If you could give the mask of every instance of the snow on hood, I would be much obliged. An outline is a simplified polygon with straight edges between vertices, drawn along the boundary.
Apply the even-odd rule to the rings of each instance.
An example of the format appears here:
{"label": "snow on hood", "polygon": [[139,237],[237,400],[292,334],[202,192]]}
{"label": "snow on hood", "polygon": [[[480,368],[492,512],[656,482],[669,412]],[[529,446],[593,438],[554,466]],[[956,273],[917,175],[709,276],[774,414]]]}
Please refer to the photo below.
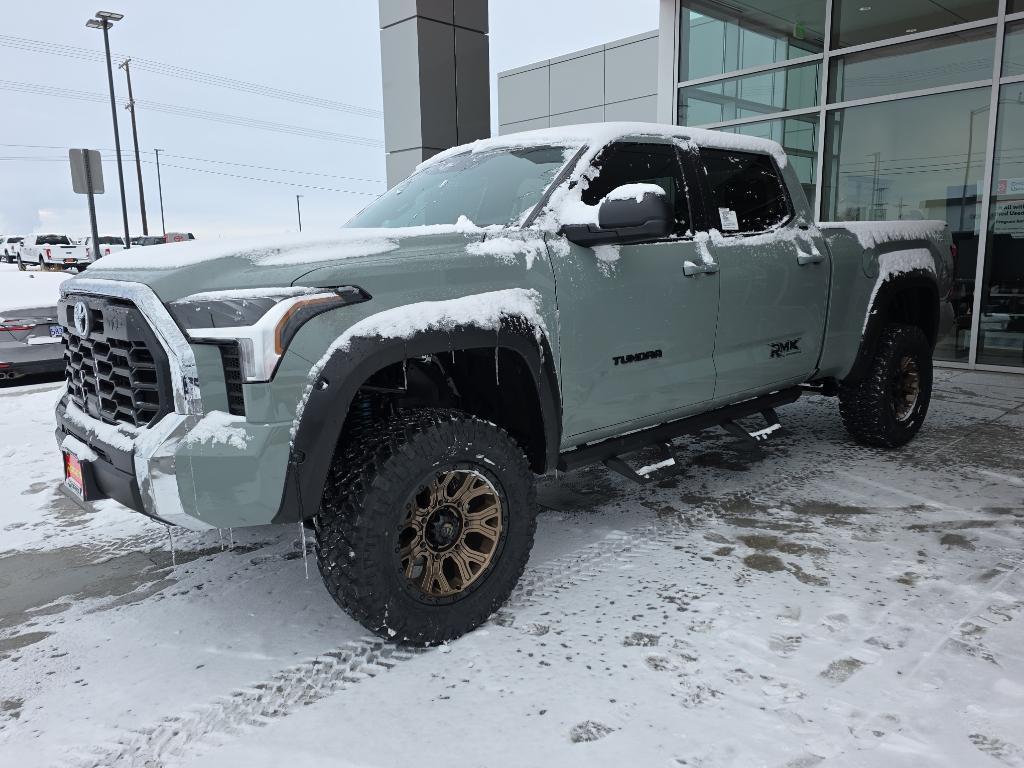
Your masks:
{"label": "snow on hood", "polygon": [[328,235],[316,234],[206,241],[195,241],[119,251],[101,259],[89,270],[171,270],[224,258],[246,259],[258,266],[302,265],[383,254],[399,249],[399,239],[418,236],[457,234],[483,234],[489,230],[478,227],[463,216],[457,224],[385,229],[341,229]]}

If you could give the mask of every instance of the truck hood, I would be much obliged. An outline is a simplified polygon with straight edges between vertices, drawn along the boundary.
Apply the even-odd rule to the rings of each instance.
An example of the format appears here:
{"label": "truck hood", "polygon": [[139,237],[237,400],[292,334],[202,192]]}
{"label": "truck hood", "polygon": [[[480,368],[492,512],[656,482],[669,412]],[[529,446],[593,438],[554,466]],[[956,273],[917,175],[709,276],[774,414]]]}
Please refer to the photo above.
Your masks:
{"label": "truck hood", "polygon": [[[483,239],[487,230],[460,224],[396,229],[341,229],[334,233],[225,240],[210,242],[192,241],[118,251],[98,259],[83,275],[83,279],[103,279],[135,282],[147,285],[166,303],[194,293],[234,289],[251,289],[292,286],[310,272],[331,276],[339,285],[350,280],[357,283],[361,268],[373,264],[375,272],[387,263],[465,248],[466,244]],[[74,291],[75,281],[73,277],[66,285],[66,291]]]}

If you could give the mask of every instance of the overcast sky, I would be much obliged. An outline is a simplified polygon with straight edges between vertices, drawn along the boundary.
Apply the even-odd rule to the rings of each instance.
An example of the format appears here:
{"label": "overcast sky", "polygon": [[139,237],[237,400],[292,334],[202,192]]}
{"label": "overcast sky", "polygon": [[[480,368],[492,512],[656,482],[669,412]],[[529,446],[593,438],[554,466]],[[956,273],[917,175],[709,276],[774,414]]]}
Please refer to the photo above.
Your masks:
{"label": "overcast sky", "polygon": [[[126,15],[110,32],[115,64],[126,55],[142,59],[131,72],[135,99],[384,142],[382,119],[229,89],[154,72],[158,65],[170,65],[286,90],[375,111],[382,107],[377,0],[293,0],[288,3],[248,0],[153,2],[149,0],[118,0],[108,8]],[[161,232],[153,147],[165,150],[161,161],[167,229],[193,231],[201,238],[278,232],[296,228],[295,195],[301,193],[305,228],[336,228],[371,198],[385,188],[383,148],[270,131],[166,113],[139,105],[138,119],[150,232]],[[5,3],[0,46],[0,232],[57,231],[79,236],[88,233],[86,198],[72,194],[65,148],[73,146],[108,150],[103,168],[108,192],[97,200],[101,234],[122,231],[109,102],[87,100],[92,94],[107,94],[105,64],[93,58],[102,50],[102,32],[84,27],[97,6],[78,0],[46,0],[40,3]],[[492,84],[496,72],[657,28],[657,0],[490,0]],[[125,164],[131,234],[141,234],[135,165]],[[129,114],[119,107],[122,150],[132,150]],[[330,191],[235,178],[221,173],[346,191]],[[114,70],[119,105],[126,101],[125,73]],[[54,89],[66,89],[83,98],[55,97]]]}

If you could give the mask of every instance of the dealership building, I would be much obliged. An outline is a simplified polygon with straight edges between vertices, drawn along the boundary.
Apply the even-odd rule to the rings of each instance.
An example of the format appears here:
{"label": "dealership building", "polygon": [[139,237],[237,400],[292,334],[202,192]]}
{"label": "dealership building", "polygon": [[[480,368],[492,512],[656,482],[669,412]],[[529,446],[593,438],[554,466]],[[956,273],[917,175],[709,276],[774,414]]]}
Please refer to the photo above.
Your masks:
{"label": "dealership building", "polygon": [[[503,133],[584,122],[631,120],[682,124],[774,139],[783,145],[821,221],[939,219],[948,223],[959,252],[952,298],[959,316],[955,327],[938,342],[937,357],[948,366],[1024,372],[1024,0],[646,0],[660,5],[658,30],[499,73],[497,91],[499,130]],[[388,183],[400,181],[422,160],[448,147],[489,135],[488,6],[479,0],[380,0]]]}

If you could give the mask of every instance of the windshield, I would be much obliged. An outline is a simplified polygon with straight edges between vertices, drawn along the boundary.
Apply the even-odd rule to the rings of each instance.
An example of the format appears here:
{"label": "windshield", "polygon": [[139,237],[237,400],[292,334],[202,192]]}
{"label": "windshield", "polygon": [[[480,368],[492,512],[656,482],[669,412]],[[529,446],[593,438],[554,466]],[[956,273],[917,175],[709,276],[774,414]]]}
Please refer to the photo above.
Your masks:
{"label": "windshield", "polygon": [[39,245],[71,245],[71,243],[67,236],[50,234],[51,235],[41,235],[37,237],[36,244]]}
{"label": "windshield", "polygon": [[509,225],[535,206],[565,161],[566,148],[547,146],[531,148],[474,153],[468,152],[430,165],[387,192],[351,220],[346,227],[396,228],[426,225],[454,225],[463,215],[478,226]]}

